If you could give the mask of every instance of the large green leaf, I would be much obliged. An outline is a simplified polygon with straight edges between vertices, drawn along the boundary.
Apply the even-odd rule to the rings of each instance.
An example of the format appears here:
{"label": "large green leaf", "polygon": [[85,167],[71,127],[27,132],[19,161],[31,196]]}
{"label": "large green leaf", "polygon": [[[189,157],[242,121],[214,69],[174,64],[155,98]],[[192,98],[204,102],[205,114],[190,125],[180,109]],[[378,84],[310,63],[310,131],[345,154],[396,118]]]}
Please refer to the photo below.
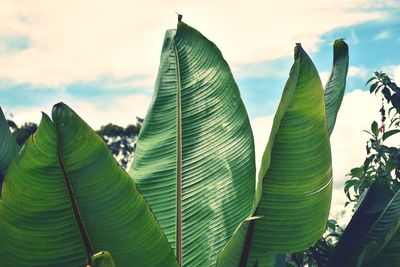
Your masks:
{"label": "large green leaf", "polygon": [[346,84],[346,80],[348,69],[349,62],[348,45],[341,39],[337,39],[339,40],[335,40],[333,48],[334,50],[333,63],[333,67],[328,81],[325,87],[325,91],[326,113],[329,136],[332,133],[336,120],[338,112],[342,102],[345,90]]}
{"label": "large green leaf", "polygon": [[328,266],[341,266],[345,267],[360,266],[374,259],[393,236],[399,227],[400,223],[400,191],[394,195],[386,185],[376,181],[369,189],[353,216],[328,262]]}
{"label": "large green leaf", "polygon": [[9,129],[8,124],[5,118],[1,108],[0,109],[0,195],[3,182],[3,179],[7,169],[12,161],[18,154],[19,148],[16,142]]}
{"label": "large green leaf", "polygon": [[248,117],[229,67],[216,46],[197,31],[180,21],[177,30],[167,30],[162,50],[160,66],[153,99],[139,136],[135,157],[130,173],[145,197],[176,253],[179,260],[186,266],[211,266],[215,264],[217,255],[231,236],[238,224],[250,213],[255,187],[255,160],[253,138]]}
{"label": "large green leaf", "polygon": [[300,251],[312,245],[324,232],[330,206],[332,185],[331,154],[325,114],[324,98],[321,82],[317,71],[311,60],[299,44],[295,47],[295,59],[276,114],[269,141],[264,154],[260,172],[253,215],[252,219],[243,222],[218,259],[218,266],[252,266],[256,263],[260,266],[272,266],[267,260],[274,254]]}
{"label": "large green leaf", "polygon": [[0,202],[0,266],[84,266],[86,260],[96,252],[106,250],[111,253],[117,266],[176,266],[176,260],[169,243],[131,178],[117,163],[100,137],[81,120],[69,107],[61,103],[54,106],[52,115],[54,124],[47,115],[43,115],[39,128],[34,136],[27,141],[18,159],[12,163],[7,173]]}

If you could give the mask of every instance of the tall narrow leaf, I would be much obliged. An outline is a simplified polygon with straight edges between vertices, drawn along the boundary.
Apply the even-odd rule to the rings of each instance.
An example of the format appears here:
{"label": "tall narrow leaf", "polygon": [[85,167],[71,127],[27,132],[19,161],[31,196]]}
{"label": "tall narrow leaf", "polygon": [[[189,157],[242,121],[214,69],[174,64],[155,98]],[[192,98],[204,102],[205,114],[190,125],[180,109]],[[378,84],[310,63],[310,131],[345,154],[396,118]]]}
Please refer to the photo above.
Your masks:
{"label": "tall narrow leaf", "polygon": [[326,115],[329,135],[332,133],[336,120],[338,112],[342,102],[345,90],[349,61],[348,46],[342,39],[337,39],[339,40],[335,40],[333,48],[334,50],[333,62],[333,66],[331,74],[325,88]]}
{"label": "tall narrow leaf", "polygon": [[217,255],[231,236],[238,224],[250,213],[254,192],[255,170],[253,138],[248,117],[237,87],[229,67],[216,46],[197,31],[180,21],[177,30],[167,30],[164,42],[154,96],[139,136],[135,158],[130,173],[145,197],[175,251],[178,260],[185,266],[214,266]]}
{"label": "tall narrow leaf", "polygon": [[252,219],[243,222],[218,259],[218,266],[255,266],[271,266],[269,260],[271,255],[300,251],[312,245],[321,235],[324,231],[330,207],[332,184],[331,157],[325,113],[324,99],[322,85],[317,71],[311,60],[299,44],[295,47],[295,61],[290,72],[290,76],[285,86],[284,92],[275,117],[269,141],[263,157],[259,178],[253,215]]}
{"label": "tall narrow leaf", "polygon": [[[53,108],[53,123],[48,116],[44,114],[37,132],[26,143],[18,158],[10,167],[7,173],[0,202],[0,266],[83,266],[94,253],[105,250],[111,253],[116,266],[176,266],[176,260],[168,242],[143,198],[138,192],[132,179],[117,163],[100,137],[91,129],[68,107],[61,103]],[[112,266],[111,256],[93,256],[94,266]]]}
{"label": "tall narrow leaf", "polygon": [[0,196],[1,194],[1,190],[4,176],[9,166],[12,161],[18,154],[19,148],[16,142],[9,129],[8,124],[5,118],[1,108],[0,109]]}

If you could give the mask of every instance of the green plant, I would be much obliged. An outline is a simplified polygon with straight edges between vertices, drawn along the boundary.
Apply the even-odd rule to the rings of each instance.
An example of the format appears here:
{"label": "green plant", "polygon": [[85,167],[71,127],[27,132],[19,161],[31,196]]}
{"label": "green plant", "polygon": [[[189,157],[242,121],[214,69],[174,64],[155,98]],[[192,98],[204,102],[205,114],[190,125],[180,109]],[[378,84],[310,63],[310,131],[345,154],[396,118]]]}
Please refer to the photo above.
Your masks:
{"label": "green plant", "polygon": [[[380,72],[375,72],[373,77],[368,80],[367,84],[372,83],[370,87],[370,92],[376,94],[380,92],[382,96],[382,106],[379,111],[381,115],[381,126],[375,121],[371,123],[370,131],[364,131],[369,134],[371,138],[367,141],[366,148],[367,156],[362,166],[351,169],[348,175],[351,178],[346,182],[344,190],[349,201],[346,205],[351,202],[358,202],[362,194],[376,181],[383,183],[394,192],[398,192],[400,179],[400,148],[392,146],[386,146],[385,141],[390,137],[400,133],[399,117],[400,115],[400,106],[398,103],[400,99],[400,88],[390,78],[386,73]],[[392,116],[391,121],[388,127],[385,125],[387,117],[385,106],[385,99],[387,105],[390,105],[389,112]]]}
{"label": "green plant", "polygon": [[[349,175],[350,179],[346,182],[344,190],[349,200],[346,205],[351,202],[356,202],[356,210],[330,258],[328,266],[398,266],[400,256],[398,252],[400,235],[398,231],[400,224],[400,186],[399,182],[400,174],[400,152],[398,147],[389,146],[385,144],[386,139],[399,133],[399,115],[400,107],[398,103],[400,90],[387,74],[382,72],[375,72],[373,77],[366,82],[371,83],[370,92],[375,94],[379,92],[382,94],[382,106],[379,111],[381,115],[381,127],[375,120],[371,125],[371,130],[366,132],[371,136],[366,145],[367,156],[362,166],[352,169]],[[386,118],[385,99],[389,109],[389,115],[392,111],[392,118],[389,127],[385,127]]]}
{"label": "green plant", "polygon": [[[0,266],[22,266],[80,266],[87,261],[89,265],[95,251],[111,250],[116,262],[120,266],[158,266],[164,263],[173,266],[175,261],[169,245],[150,210],[131,179],[116,162],[101,138],[82,121],[73,111],[63,104],[58,104],[53,107],[52,121],[47,115],[43,115],[39,128],[33,137],[29,139],[23,148],[18,159],[9,167],[3,186],[0,204]],[[144,255],[143,250],[153,254],[153,256]]]}
{"label": "green plant", "polygon": [[[61,103],[53,107],[52,119],[44,115],[37,131],[7,170],[0,202],[0,262],[2,266],[78,266],[86,262],[95,266],[254,266],[274,265],[275,259],[282,261],[281,253],[290,253],[304,249],[314,244],[325,230],[330,203],[332,182],[329,136],[333,128],[343,95],[348,65],[348,48],[344,41],[336,40],[334,46],[334,68],[324,93],[317,70],[299,43],[295,48],[295,60],[274,120],[274,125],[263,159],[256,192],[255,187],[255,163],[253,138],[248,117],[229,67],[216,46],[197,31],[180,21],[177,29],[166,32],[154,97],[140,133],[135,158],[130,172],[132,180],[116,162],[101,139],[70,108]],[[12,159],[12,153],[6,152],[4,157]]]}

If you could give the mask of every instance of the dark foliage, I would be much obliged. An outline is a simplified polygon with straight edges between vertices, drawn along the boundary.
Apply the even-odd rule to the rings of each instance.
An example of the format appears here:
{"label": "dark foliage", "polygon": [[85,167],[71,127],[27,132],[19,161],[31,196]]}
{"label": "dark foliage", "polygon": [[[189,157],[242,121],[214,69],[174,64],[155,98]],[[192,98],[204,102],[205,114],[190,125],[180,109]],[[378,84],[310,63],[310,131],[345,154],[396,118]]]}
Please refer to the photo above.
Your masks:
{"label": "dark foliage", "polygon": [[123,168],[127,169],[128,165],[131,161],[136,147],[136,140],[141,128],[142,122],[143,124],[143,119],[137,117],[137,121],[136,125],[129,125],[125,128],[110,123],[104,126],[102,126],[100,130],[96,131],[102,138],[109,148],[114,156],[118,161]]}
{"label": "dark foliage", "polygon": [[20,128],[12,121],[8,120],[8,124],[12,131],[18,145],[21,146],[25,143],[28,138],[36,131],[38,127],[37,124],[30,122],[24,123]]}

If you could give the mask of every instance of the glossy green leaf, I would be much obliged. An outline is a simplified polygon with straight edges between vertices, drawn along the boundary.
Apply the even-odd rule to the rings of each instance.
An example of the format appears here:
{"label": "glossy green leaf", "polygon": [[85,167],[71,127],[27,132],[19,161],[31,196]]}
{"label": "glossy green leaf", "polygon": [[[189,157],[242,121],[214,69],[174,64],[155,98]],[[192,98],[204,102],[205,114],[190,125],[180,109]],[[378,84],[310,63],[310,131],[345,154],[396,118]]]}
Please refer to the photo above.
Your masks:
{"label": "glossy green leaf", "polygon": [[9,129],[8,125],[1,108],[0,109],[0,195],[4,176],[9,166],[13,159],[17,156],[19,151],[19,147],[16,142]]}
{"label": "glossy green leaf", "polygon": [[373,260],[388,242],[396,232],[400,224],[400,191],[393,196],[393,193],[388,189],[386,185],[375,182],[369,189],[345,230],[329,261],[328,266],[352,266],[360,266]]}
{"label": "glossy green leaf", "polygon": [[377,82],[373,83],[370,87],[370,93],[373,93],[375,91],[379,84],[379,82]]}
{"label": "glossy green leaf", "polygon": [[167,30],[162,50],[160,66],[153,99],[139,136],[135,157],[130,173],[145,197],[176,253],[178,259],[182,261],[184,266],[214,266],[218,254],[229,239],[239,223],[250,214],[255,188],[255,160],[253,138],[248,117],[230,69],[217,47],[197,31],[180,21],[177,30]]}
{"label": "glossy green leaf", "polygon": [[332,188],[331,152],[325,114],[324,97],[321,82],[317,71],[311,60],[299,44],[295,54],[295,62],[292,68],[289,79],[285,87],[282,99],[275,117],[269,141],[263,157],[260,173],[256,199],[258,203],[255,215],[262,217],[254,222],[254,233],[251,244],[254,255],[261,255],[266,251],[282,253],[300,251],[312,245],[324,232],[329,212]]}
{"label": "glossy green leaf", "polygon": [[326,113],[327,121],[329,136],[332,132],[333,131],[337,116],[339,110],[342,102],[345,90],[347,73],[348,72],[349,60],[348,45],[341,39],[337,39],[339,40],[335,40],[333,48],[334,52],[333,59],[333,67],[328,81],[325,87],[324,95],[325,93]]}
{"label": "glossy green leaf", "polygon": [[106,250],[111,253],[117,266],[177,266],[176,261],[169,243],[144,200],[137,190],[133,181],[129,176],[117,163],[100,137],[67,106],[61,103],[53,107],[53,123],[48,116],[44,114],[37,132],[27,142],[21,152],[19,158],[12,163],[7,173],[0,202],[0,266],[85,266],[86,261],[96,252]]}
{"label": "glossy green leaf", "polygon": [[324,97],[321,82],[317,71],[311,60],[299,44],[295,49],[295,61],[290,72],[290,76],[285,86],[284,92],[275,117],[269,141],[263,157],[258,183],[254,208],[254,216],[260,218],[243,222],[218,259],[218,266],[252,266],[256,263],[261,264],[268,254],[287,253],[302,250],[312,245],[324,232],[328,216],[331,198],[332,186],[331,154],[325,114]]}
{"label": "glossy green leaf", "polygon": [[374,136],[378,136],[379,132],[379,127],[377,122],[375,120],[371,125],[371,132],[372,132]]}
{"label": "glossy green leaf", "polygon": [[382,137],[383,141],[384,141],[391,136],[395,134],[400,133],[400,130],[398,129],[394,129],[392,130],[391,130],[384,132]]}

